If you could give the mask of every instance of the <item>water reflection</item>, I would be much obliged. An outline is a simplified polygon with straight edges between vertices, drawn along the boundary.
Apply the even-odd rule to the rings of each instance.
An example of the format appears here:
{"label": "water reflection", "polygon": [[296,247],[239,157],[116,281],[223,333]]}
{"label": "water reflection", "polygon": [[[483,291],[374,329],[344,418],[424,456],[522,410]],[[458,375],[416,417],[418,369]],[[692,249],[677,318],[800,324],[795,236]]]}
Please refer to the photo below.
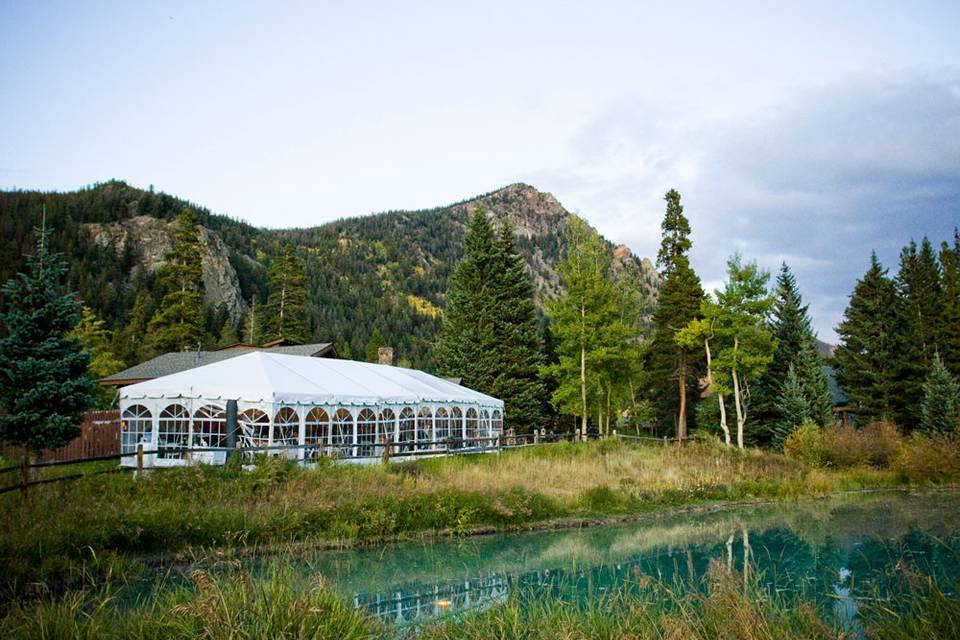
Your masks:
{"label": "water reflection", "polygon": [[756,508],[645,519],[635,523],[584,530],[503,535],[457,542],[397,545],[378,549],[318,553],[302,560],[303,576],[321,574],[358,606],[378,618],[404,624],[467,611],[478,611],[504,601],[512,594],[547,596],[574,604],[583,603],[618,590],[645,590],[665,583],[677,588],[701,588],[711,560],[741,574],[745,588],[756,578],[767,592],[814,598],[856,633],[857,600],[879,594],[897,594],[917,575],[930,575],[948,590],[960,577],[960,497],[950,493],[837,500],[774,508]]}

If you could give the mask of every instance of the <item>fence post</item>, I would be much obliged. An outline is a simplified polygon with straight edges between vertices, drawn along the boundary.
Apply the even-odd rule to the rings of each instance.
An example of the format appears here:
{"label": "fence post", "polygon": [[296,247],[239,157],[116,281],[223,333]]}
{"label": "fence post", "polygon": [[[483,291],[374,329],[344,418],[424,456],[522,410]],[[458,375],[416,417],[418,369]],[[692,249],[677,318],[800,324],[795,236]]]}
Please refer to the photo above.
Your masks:
{"label": "fence post", "polygon": [[29,481],[28,458],[25,453],[21,462],[20,485],[21,498],[26,498]]}
{"label": "fence post", "polygon": [[388,464],[392,453],[391,449],[392,445],[391,439],[385,434],[381,435],[381,440],[383,443],[383,464]]}
{"label": "fence post", "polygon": [[137,470],[136,477],[140,477],[143,473],[144,465],[144,447],[143,442],[137,442],[137,449],[136,454]]}
{"label": "fence post", "polygon": [[226,448],[227,446],[226,459],[229,460],[236,452],[238,439],[237,434],[238,427],[237,414],[238,409],[236,400],[228,400],[226,404]]}

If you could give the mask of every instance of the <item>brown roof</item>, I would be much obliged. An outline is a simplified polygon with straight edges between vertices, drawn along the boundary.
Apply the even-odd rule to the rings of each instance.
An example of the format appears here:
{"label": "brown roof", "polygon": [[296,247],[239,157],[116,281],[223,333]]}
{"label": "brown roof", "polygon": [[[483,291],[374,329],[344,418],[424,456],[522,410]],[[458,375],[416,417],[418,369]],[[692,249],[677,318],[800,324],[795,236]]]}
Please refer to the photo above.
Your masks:
{"label": "brown roof", "polygon": [[281,354],[331,358],[338,358],[337,353],[332,343],[317,343],[302,345],[272,346],[265,345],[258,347],[237,343],[215,351],[188,351],[167,353],[101,379],[100,385],[120,387],[180,372],[208,364],[232,358],[253,351],[268,351]]}

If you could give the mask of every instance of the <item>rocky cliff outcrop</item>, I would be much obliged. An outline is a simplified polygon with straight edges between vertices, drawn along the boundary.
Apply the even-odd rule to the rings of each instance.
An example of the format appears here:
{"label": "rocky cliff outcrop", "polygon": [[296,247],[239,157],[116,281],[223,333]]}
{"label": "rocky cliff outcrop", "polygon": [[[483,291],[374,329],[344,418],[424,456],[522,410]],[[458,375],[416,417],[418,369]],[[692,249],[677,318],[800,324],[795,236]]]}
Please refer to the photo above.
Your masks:
{"label": "rocky cliff outcrop", "polygon": [[[120,222],[104,224],[89,223],[83,225],[90,233],[95,243],[100,246],[111,246],[120,254],[129,243],[138,259],[134,269],[141,267],[151,274],[165,263],[164,256],[173,249],[173,232],[177,221],[165,221],[149,216],[141,215]],[[229,260],[229,251],[216,234],[201,226],[200,231],[202,246],[202,274],[205,302],[214,308],[224,305],[233,320],[237,320],[247,311],[248,305],[242,298],[238,277]]]}
{"label": "rocky cliff outcrop", "polygon": [[[470,215],[479,205],[495,223],[505,217],[509,219],[518,238],[527,240],[523,248],[534,281],[538,305],[544,300],[558,295],[562,288],[556,266],[559,261],[563,242],[563,228],[571,215],[552,194],[540,191],[528,184],[516,183],[482,197],[454,206],[453,210],[458,213]],[[634,274],[643,294],[650,302],[655,302],[660,283],[660,277],[649,259],[637,257],[626,245],[615,246],[607,241],[612,257],[612,267],[615,272],[626,270]]]}

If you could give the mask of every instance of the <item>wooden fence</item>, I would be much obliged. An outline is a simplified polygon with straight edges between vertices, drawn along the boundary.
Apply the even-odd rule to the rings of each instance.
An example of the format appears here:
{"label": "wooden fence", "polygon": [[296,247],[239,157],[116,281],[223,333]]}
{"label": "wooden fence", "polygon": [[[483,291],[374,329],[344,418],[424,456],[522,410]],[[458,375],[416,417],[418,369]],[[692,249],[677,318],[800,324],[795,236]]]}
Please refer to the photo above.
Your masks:
{"label": "wooden fence", "polygon": [[[57,449],[50,451],[42,451],[41,460],[46,461],[61,461],[103,457],[120,454],[120,425],[119,410],[95,411],[87,412],[81,425],[80,435],[69,443]],[[0,448],[0,456],[12,460],[20,460],[22,455],[22,448],[4,446]]]}

